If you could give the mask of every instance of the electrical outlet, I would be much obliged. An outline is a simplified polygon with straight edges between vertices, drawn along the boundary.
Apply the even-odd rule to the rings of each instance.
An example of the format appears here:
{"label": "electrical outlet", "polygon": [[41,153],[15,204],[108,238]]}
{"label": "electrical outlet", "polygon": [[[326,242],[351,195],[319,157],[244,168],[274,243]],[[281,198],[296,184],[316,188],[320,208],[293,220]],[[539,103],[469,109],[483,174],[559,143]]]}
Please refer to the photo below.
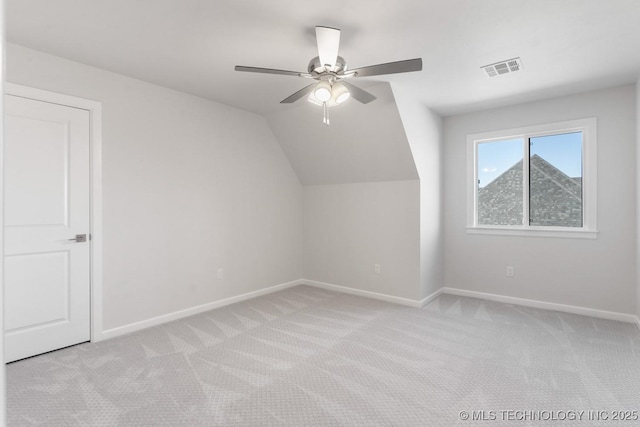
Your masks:
{"label": "electrical outlet", "polygon": [[506,269],[506,276],[509,277],[514,277],[514,267],[512,266],[507,266]]}
{"label": "electrical outlet", "polygon": [[379,264],[374,264],[374,271],[376,274],[380,274],[381,272],[381,265]]}
{"label": "electrical outlet", "polygon": [[217,271],[217,279],[223,279],[224,277],[224,272],[222,268],[218,268]]}

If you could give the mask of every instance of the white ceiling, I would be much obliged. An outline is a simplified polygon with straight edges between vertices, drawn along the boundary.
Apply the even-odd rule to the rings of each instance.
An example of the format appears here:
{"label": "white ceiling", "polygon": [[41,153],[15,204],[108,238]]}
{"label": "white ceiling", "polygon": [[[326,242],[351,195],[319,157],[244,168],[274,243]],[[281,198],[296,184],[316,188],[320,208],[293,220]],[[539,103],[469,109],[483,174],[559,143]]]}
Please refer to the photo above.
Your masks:
{"label": "white ceiling", "polygon": [[[422,72],[367,79],[366,85],[376,81],[394,81],[414,85],[416,94],[427,106],[444,115],[575,92],[634,82],[640,73],[640,1],[633,0],[351,0],[310,2],[287,0],[6,0],[7,41],[266,115],[277,113],[289,107],[280,105],[279,101],[306,85],[308,81],[294,77],[240,73],[233,70],[235,64],[304,71],[309,60],[317,55],[313,30],[315,24],[342,28],[341,54],[352,68],[422,56],[425,65]],[[523,72],[490,79],[480,70],[481,65],[520,56],[524,65]]]}
{"label": "white ceiling", "polygon": [[325,126],[322,122],[322,108],[311,104],[271,114],[267,118],[273,132],[303,185],[319,185],[364,182],[374,182],[418,179],[418,175],[392,90],[388,83],[380,83],[366,88],[377,97],[375,104],[363,106],[356,103],[348,102],[329,110],[331,126]]}

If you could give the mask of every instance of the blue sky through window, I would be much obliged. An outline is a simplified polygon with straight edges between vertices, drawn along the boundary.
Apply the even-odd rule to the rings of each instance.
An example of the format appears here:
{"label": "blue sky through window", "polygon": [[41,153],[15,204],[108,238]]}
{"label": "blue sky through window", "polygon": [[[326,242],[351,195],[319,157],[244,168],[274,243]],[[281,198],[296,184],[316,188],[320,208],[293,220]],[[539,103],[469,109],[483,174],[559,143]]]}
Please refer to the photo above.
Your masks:
{"label": "blue sky through window", "polygon": [[538,137],[531,138],[530,155],[537,154],[570,177],[582,177],[582,132],[575,132],[573,133],[561,134]]}
{"label": "blue sky through window", "polygon": [[[582,132],[568,133],[537,137],[531,137],[530,156],[537,154],[570,177],[582,177]],[[479,187],[484,187],[523,158],[523,138],[497,141],[478,144],[478,173]]]}
{"label": "blue sky through window", "polygon": [[519,138],[515,139],[489,142],[478,144],[477,148],[478,164],[478,173],[479,187],[483,187],[488,184],[518,162],[522,160],[523,156],[523,140]]}

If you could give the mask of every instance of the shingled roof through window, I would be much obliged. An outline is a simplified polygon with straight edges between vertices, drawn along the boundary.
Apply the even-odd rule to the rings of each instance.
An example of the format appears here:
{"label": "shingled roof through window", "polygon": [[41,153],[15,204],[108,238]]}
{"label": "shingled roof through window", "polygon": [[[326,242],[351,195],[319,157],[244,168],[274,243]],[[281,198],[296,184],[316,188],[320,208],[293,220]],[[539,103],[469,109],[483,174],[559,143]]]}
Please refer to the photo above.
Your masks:
{"label": "shingled roof through window", "polygon": [[[582,213],[582,179],[578,177],[570,177],[538,155],[533,155],[530,159],[530,225],[541,226],[582,227],[583,220]],[[478,225],[522,225],[523,200],[522,159],[515,164],[491,182],[478,190]]]}

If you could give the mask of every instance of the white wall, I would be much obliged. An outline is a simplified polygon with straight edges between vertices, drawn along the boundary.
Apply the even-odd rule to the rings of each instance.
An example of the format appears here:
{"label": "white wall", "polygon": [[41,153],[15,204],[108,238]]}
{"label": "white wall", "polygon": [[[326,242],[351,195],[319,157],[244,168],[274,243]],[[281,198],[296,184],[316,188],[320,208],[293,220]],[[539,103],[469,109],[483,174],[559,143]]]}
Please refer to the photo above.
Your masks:
{"label": "white wall", "polygon": [[[373,292],[416,301],[420,299],[420,186],[413,157],[389,83],[378,83],[365,88],[378,97],[374,102],[364,105],[354,100],[330,109],[331,126],[322,125],[322,109],[303,101],[289,109],[271,114],[266,119],[303,185],[304,225],[304,260],[303,275],[306,280],[350,288],[355,292]],[[381,274],[374,273],[374,264],[381,264]]]}
{"label": "white wall", "polygon": [[[419,181],[400,181],[310,186],[303,187],[304,211],[304,279],[419,301],[420,263]],[[381,274],[374,273],[374,264],[381,264]]]}
{"label": "white wall", "polygon": [[362,104],[352,99],[340,105],[329,109],[330,119],[330,127],[322,123],[323,112],[321,107],[302,100],[289,109],[271,114],[267,118],[270,126],[303,185],[339,184],[361,182],[375,182],[409,180],[416,180],[418,176],[410,148],[407,143],[402,122],[389,83],[379,83],[365,88],[378,98],[369,104]]}
{"label": "white wall", "polygon": [[[635,90],[632,85],[569,96],[446,118],[444,122],[445,146],[444,158],[445,182],[444,224],[445,228],[445,281],[447,286],[456,288],[630,314],[635,312],[636,290],[635,267],[636,257],[635,180],[636,135]],[[466,138],[467,134],[582,118],[598,117],[598,220],[599,236],[595,240],[472,235],[466,233],[465,226],[467,176],[466,171]],[[515,278],[506,278],[505,271],[507,265],[515,266]]]}
{"label": "white wall", "polygon": [[[2,358],[2,363],[0,363],[0,426],[6,426],[6,393],[5,374],[6,368],[4,362],[4,333],[0,333],[0,354]],[[5,7],[4,0],[0,0],[0,93],[4,93],[5,67],[5,24],[4,13]],[[4,224],[4,209],[3,205],[4,197],[4,155],[4,143],[3,139],[4,131],[4,120],[0,120],[0,224]],[[4,331],[4,285],[3,281],[4,275],[4,261],[0,265],[0,331]],[[0,259],[4,260],[4,227],[0,227]],[[4,118],[4,96],[0,101],[0,117]]]}
{"label": "white wall", "polygon": [[636,231],[637,235],[636,258],[636,315],[638,318],[638,325],[640,328],[640,76],[636,83],[636,146],[636,172],[637,176],[636,185]]}
{"label": "white wall", "polygon": [[443,185],[443,170],[442,166],[443,148],[442,119],[421,103],[416,100],[414,90],[410,87],[394,84],[393,91],[399,112],[420,180],[420,299],[426,298],[441,288],[444,284],[443,263],[443,223],[442,219]]}
{"label": "white wall", "polygon": [[[411,88],[393,87],[385,83],[366,88],[379,97],[375,102],[364,106],[354,103],[349,110],[339,107],[333,110],[332,125],[328,128],[320,124],[319,112],[308,105],[269,116],[269,122],[304,184],[304,277],[309,280],[347,287],[359,291],[371,292],[418,301],[443,287],[442,188],[442,119],[414,100]],[[381,264],[381,274],[374,273],[374,264]]]}
{"label": "white wall", "polygon": [[[99,101],[103,104],[104,329],[110,329],[301,278],[301,255],[302,215],[300,183],[265,121],[262,117],[213,102],[10,44],[7,53],[7,81]],[[224,280],[216,279],[216,268],[224,268]]]}

